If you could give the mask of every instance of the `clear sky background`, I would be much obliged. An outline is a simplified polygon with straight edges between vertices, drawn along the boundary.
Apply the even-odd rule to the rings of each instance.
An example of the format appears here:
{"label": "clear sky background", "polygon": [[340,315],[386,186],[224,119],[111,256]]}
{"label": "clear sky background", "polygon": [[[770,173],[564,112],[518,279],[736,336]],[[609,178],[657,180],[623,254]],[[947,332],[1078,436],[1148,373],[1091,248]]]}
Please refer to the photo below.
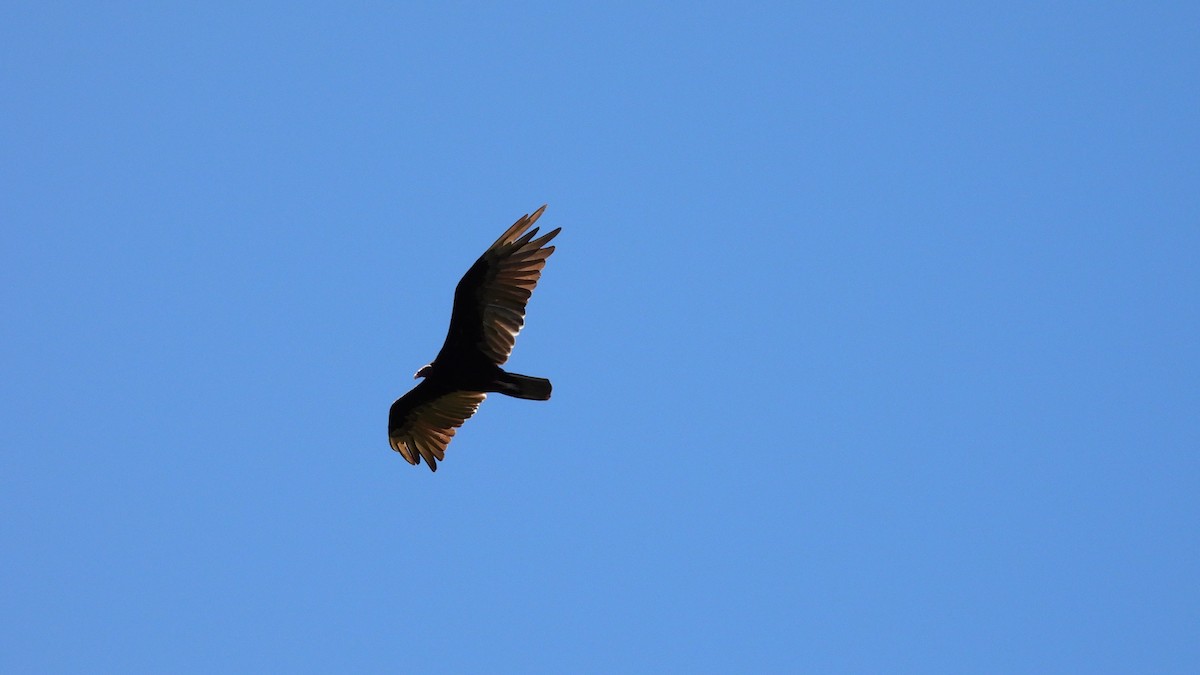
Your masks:
{"label": "clear sky background", "polygon": [[[1200,661],[1200,11],[1195,3],[744,3],[294,4],[6,3],[0,8],[0,291],[4,320],[0,352],[0,671],[288,672],[1198,672]],[[386,411],[441,346],[458,277],[509,224],[548,201],[541,225],[562,228],[509,367],[554,380],[548,404],[492,396],[454,440],[438,473],[407,465],[386,443]]]}

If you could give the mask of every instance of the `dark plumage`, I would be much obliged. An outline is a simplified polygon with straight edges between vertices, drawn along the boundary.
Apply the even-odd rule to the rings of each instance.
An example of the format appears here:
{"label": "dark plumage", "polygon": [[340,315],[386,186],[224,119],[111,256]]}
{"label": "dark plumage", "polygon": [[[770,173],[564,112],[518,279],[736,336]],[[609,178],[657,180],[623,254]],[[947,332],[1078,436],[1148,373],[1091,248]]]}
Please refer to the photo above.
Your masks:
{"label": "dark plumage", "polygon": [[434,472],[457,428],[474,413],[489,391],[532,400],[549,400],[551,393],[550,380],[505,372],[502,368],[513,348],[515,338],[524,325],[525,309],[529,298],[554,247],[546,245],[561,231],[560,227],[535,239],[538,228],[529,229],[545,210],[545,206],[517,221],[471,266],[456,288],[448,336],[434,361],[420,369],[414,376],[425,380],[392,404],[389,416],[389,443],[408,463],[416,465],[423,459]]}

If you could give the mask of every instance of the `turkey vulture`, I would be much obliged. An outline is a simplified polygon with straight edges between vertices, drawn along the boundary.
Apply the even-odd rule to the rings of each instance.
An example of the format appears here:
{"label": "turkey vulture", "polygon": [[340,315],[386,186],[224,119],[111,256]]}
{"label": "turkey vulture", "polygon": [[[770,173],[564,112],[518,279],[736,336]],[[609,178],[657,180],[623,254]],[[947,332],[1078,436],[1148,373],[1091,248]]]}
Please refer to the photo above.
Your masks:
{"label": "turkey vulture", "polygon": [[418,370],[413,379],[424,378],[422,382],[391,405],[388,429],[390,446],[413,466],[423,458],[433,472],[457,428],[474,413],[490,391],[528,400],[549,400],[551,393],[550,380],[506,372],[501,367],[512,352],[515,337],[523,326],[527,302],[554,247],[546,245],[562,230],[557,228],[535,239],[538,228],[529,229],[544,211],[546,205],[519,219],[471,266],[456,287],[448,336],[434,361]]}

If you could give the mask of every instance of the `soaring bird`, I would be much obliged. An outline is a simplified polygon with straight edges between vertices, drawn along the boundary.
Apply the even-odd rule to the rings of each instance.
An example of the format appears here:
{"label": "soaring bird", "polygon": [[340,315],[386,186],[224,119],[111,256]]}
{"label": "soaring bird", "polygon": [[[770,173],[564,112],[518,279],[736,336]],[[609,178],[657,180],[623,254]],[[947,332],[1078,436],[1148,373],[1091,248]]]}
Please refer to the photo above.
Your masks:
{"label": "soaring bird", "polygon": [[511,354],[515,339],[524,324],[527,303],[554,248],[547,245],[562,229],[557,228],[535,239],[539,228],[530,229],[545,210],[545,205],[515,222],[472,265],[456,286],[448,335],[435,360],[417,371],[413,378],[424,380],[390,406],[388,430],[390,446],[413,466],[423,459],[434,472],[457,428],[475,413],[487,393],[494,392],[528,400],[549,400],[552,386],[548,379],[510,373],[501,368]]}

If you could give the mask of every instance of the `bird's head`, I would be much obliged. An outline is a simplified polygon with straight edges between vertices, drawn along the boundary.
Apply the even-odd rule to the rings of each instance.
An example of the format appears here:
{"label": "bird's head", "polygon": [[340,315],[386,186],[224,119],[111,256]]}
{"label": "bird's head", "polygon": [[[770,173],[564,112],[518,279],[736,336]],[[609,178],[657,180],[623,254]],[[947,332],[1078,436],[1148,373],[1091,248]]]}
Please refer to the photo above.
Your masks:
{"label": "bird's head", "polygon": [[431,374],[432,370],[432,364],[427,364],[419,369],[414,375],[414,379],[418,379],[423,378]]}

